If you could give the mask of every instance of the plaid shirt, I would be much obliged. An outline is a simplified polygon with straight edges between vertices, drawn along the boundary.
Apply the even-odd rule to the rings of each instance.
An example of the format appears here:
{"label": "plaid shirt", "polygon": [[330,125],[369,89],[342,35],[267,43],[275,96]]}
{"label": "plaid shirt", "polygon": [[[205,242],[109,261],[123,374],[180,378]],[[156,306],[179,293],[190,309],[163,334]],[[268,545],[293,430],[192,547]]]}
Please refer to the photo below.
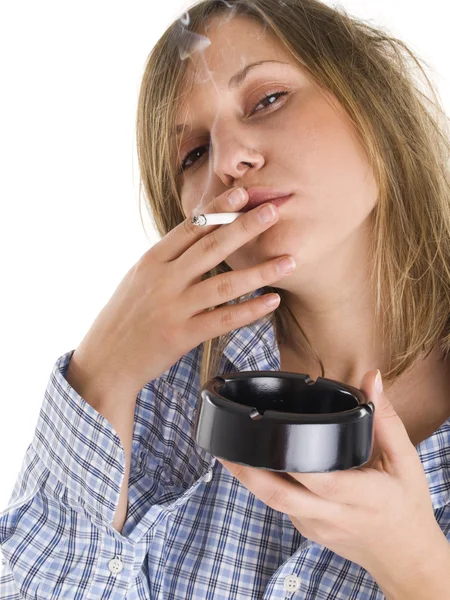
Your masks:
{"label": "plaid shirt", "polygon": [[[301,535],[284,513],[271,509],[240,484],[214,457],[194,444],[193,431],[200,384],[199,372],[202,344],[184,356],[160,377],[146,384],[137,397],[129,485],[128,517],[120,534],[112,525],[125,470],[125,455],[119,438],[112,426],[66,382],[65,375],[74,350],[59,357],[50,376],[33,439],[26,453],[8,505],[0,515],[0,599],[129,600],[287,600],[384,600],[384,596],[367,570]],[[221,361],[221,372],[249,370],[280,370],[280,358],[272,326],[265,318],[234,331]],[[416,447],[426,475],[437,522],[450,541],[450,419]],[[264,293],[263,288],[252,295]]]}

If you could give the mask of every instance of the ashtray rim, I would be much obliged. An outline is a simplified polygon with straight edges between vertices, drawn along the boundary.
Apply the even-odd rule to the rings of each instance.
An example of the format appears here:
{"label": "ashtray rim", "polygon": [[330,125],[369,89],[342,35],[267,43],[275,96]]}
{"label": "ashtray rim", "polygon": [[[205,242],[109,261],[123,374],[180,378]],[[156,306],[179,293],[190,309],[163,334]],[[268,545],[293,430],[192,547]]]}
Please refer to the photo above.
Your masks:
{"label": "ashtray rim", "polygon": [[[284,472],[323,472],[353,468],[365,464],[372,453],[374,416],[375,406],[361,390],[335,380],[324,378],[317,378],[313,385],[318,383],[326,390],[332,390],[350,395],[355,403],[354,408],[330,413],[302,413],[282,412],[268,408],[266,402],[262,415],[255,407],[228,398],[218,391],[227,381],[252,379],[255,389],[250,392],[258,391],[257,379],[264,378],[313,380],[306,374],[275,371],[238,371],[227,373],[222,373],[207,381],[201,388],[198,408],[194,425],[195,442],[204,450],[215,456],[234,462],[258,468]],[[270,384],[262,387],[265,393],[270,393]],[[256,414],[250,414],[256,409]]]}
{"label": "ashtray rim", "polygon": [[[309,375],[284,371],[234,371],[232,372],[219,374],[204,384],[201,389],[201,395],[203,399],[207,398],[209,402],[215,405],[216,409],[221,409],[241,414],[246,417],[251,416],[253,420],[263,420],[282,421],[294,424],[322,424],[351,422],[369,413],[373,415],[375,407],[364,395],[361,390],[350,385],[328,378],[319,377],[314,381]],[[324,413],[301,413],[267,409],[261,414],[256,406],[251,406],[226,397],[219,391],[220,387],[237,380],[257,380],[262,378],[302,380],[309,385],[318,385],[327,390],[331,390],[351,397],[356,403],[354,407],[346,410]]]}

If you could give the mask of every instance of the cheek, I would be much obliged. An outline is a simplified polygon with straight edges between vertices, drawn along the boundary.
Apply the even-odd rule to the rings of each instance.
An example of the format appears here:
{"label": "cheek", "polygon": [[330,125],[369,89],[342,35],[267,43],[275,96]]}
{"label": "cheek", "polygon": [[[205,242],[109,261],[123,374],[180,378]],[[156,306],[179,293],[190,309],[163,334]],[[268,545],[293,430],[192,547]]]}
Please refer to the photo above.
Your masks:
{"label": "cheek", "polygon": [[297,128],[291,136],[289,165],[296,175],[300,191],[310,198],[312,214],[334,224],[346,222],[355,225],[362,222],[372,210],[378,197],[378,191],[372,168],[369,164],[366,153],[352,124],[346,116],[335,112],[324,100],[317,108],[310,112],[305,120],[307,126]]}
{"label": "cheek", "polygon": [[186,219],[187,218],[192,215],[195,207],[196,202],[195,201],[196,195],[192,187],[186,184],[183,184],[180,195],[183,213]]}

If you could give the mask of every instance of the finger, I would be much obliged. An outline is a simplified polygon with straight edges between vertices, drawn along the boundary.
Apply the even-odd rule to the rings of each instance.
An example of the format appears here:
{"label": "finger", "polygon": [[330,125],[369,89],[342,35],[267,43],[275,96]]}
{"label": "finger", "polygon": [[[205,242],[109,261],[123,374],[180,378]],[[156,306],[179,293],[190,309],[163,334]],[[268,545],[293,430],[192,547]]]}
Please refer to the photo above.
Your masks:
{"label": "finger", "polygon": [[307,518],[322,519],[325,513],[330,518],[338,518],[342,513],[342,507],[335,503],[327,500],[316,495],[298,483],[291,480],[283,474],[263,469],[259,469],[228,462],[221,459],[216,459],[243,485],[265,504],[275,510],[288,514],[297,515]]}
{"label": "finger", "polygon": [[[291,274],[293,269],[284,269],[279,262],[287,257],[277,257],[261,264],[245,269],[241,269],[221,274],[214,278],[210,278],[185,291],[185,305],[189,306],[194,315],[201,313],[207,308],[219,305],[269,285],[274,285],[285,276]],[[257,298],[257,304],[261,302],[264,298]]]}
{"label": "finger", "polygon": [[416,469],[420,461],[414,446],[411,442],[404,424],[394,408],[385,392],[379,393],[375,386],[377,370],[371,370],[366,373],[362,379],[360,387],[368,399],[374,406],[374,433],[375,441],[382,455],[384,468],[391,474],[399,474],[407,472],[411,469]]}
{"label": "finger", "polygon": [[289,473],[295,480],[300,483],[312,493],[331,502],[352,505],[369,505],[377,495],[377,491],[384,480],[383,474],[374,469],[367,470],[361,469],[351,469],[343,471],[337,471],[325,473]]}
{"label": "finger", "polygon": [[[279,215],[277,207],[268,201],[243,214],[233,222],[218,228],[192,246],[180,257],[181,269],[192,270],[192,265],[196,266],[195,271],[199,273],[206,273],[219,264],[234,252],[277,222]],[[269,220],[265,219],[266,210],[269,214]]]}
{"label": "finger", "polygon": [[[180,223],[165,235],[163,239],[154,246],[152,248],[158,260],[162,262],[168,262],[176,259],[181,256],[198,240],[222,225],[211,225],[200,227],[191,223],[192,215],[188,215],[186,219]],[[228,197],[239,188],[234,188],[214,198],[205,206],[204,211],[208,213],[229,212],[239,212],[241,208],[245,206],[248,200],[248,194],[242,187],[244,194],[239,204],[232,206]]]}

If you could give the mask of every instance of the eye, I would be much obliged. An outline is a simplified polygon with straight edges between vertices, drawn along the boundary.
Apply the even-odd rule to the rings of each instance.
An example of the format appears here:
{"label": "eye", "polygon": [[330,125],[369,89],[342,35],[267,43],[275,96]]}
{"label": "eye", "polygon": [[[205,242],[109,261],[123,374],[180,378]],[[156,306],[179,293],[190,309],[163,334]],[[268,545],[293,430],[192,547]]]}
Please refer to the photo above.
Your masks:
{"label": "eye", "polygon": [[[191,165],[187,164],[190,157],[198,154],[202,149],[206,148],[210,145],[208,144],[209,145],[205,145],[197,147],[193,150],[188,153],[185,157],[181,164],[180,171],[179,169],[179,174],[181,174],[185,171],[189,169]],[[198,155],[196,158],[200,158]],[[196,160],[193,161],[196,162]]]}
{"label": "eye", "polygon": [[[266,95],[261,99],[260,99],[258,103],[254,108],[251,114],[253,114],[254,113],[257,106],[265,101],[268,101],[270,98],[275,97],[279,98],[280,97],[288,94],[288,92],[286,91],[281,91],[277,92],[274,92]],[[275,102],[270,102],[268,106],[271,106],[275,104]],[[261,111],[257,111],[255,112],[259,112]]]}
{"label": "eye", "polygon": [[[179,169],[178,174],[181,175],[185,171],[189,169],[202,155],[201,151],[204,149],[209,147],[209,143],[205,145],[199,146],[194,149],[187,154],[184,158]],[[280,97],[288,94],[290,92],[284,91],[280,91],[264,95],[258,102],[255,106],[250,114],[254,114],[256,112],[262,112],[255,110],[258,106],[264,102],[269,101],[269,99],[275,97],[279,98]],[[195,157],[193,162],[190,165],[188,164],[190,157]],[[276,101],[270,103],[265,107],[275,105]],[[195,156],[199,154],[201,152],[200,156]]]}

